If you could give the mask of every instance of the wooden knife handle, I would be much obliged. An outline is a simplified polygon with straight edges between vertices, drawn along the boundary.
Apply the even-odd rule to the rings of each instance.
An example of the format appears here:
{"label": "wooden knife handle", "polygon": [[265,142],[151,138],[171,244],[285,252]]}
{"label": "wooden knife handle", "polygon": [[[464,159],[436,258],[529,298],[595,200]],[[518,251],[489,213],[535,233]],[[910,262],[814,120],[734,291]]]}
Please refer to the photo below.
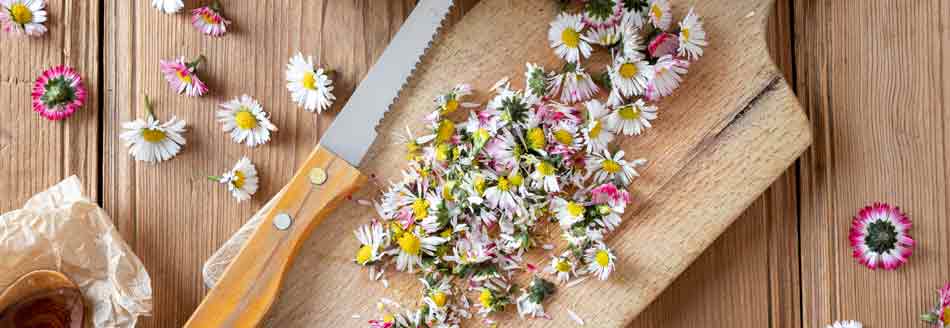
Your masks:
{"label": "wooden knife handle", "polygon": [[366,181],[365,177],[355,168],[329,151],[318,146],[294,176],[276,204],[266,215],[263,221],[190,318],[184,327],[204,328],[209,327],[255,327],[260,322],[276,299],[283,278],[299,248],[310,232],[348,196]]}

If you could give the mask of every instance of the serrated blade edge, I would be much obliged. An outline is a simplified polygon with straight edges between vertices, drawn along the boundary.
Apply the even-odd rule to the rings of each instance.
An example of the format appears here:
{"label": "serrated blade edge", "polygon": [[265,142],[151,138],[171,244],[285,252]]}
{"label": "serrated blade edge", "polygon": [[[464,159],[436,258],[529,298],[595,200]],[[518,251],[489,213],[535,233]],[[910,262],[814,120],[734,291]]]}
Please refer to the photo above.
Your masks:
{"label": "serrated blade edge", "polygon": [[397,98],[401,90],[408,80],[436,35],[453,4],[453,0],[421,0],[417,5],[375,64],[371,68],[363,81],[359,84],[347,103],[321,139],[320,144],[355,167],[359,166],[360,162],[377,136],[376,126]]}

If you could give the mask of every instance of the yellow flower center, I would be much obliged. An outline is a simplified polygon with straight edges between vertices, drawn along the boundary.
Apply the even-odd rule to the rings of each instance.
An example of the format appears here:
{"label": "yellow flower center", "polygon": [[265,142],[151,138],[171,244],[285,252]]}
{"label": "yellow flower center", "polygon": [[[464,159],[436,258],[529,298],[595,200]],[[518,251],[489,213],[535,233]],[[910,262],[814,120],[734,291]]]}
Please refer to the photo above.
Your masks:
{"label": "yellow flower center", "polygon": [[201,15],[201,17],[207,25],[208,24],[218,24],[218,22],[217,17],[208,13],[205,13]]}
{"label": "yellow flower center", "polygon": [[397,239],[401,237],[404,233],[404,231],[402,227],[399,223],[393,221],[390,225],[390,229],[393,233],[393,237]]}
{"label": "yellow flower center", "polygon": [[606,267],[609,263],[610,262],[610,258],[609,253],[605,250],[599,250],[595,255],[595,261],[598,265],[602,267]]}
{"label": "yellow flower center", "polygon": [[490,290],[486,288],[481,290],[481,292],[479,296],[479,300],[481,304],[484,308],[491,308],[493,304],[494,298]]}
{"label": "yellow flower center", "polygon": [[440,308],[445,306],[447,299],[447,295],[443,292],[439,291],[432,294],[431,297],[432,300],[435,305]]}
{"label": "yellow flower center", "polygon": [[601,165],[603,170],[606,172],[611,173],[616,173],[620,171],[621,167],[618,162],[608,159],[603,161]]}
{"label": "yellow flower center", "polygon": [[567,261],[563,260],[558,260],[558,261],[555,266],[556,270],[559,272],[569,272],[571,268],[570,264]]}
{"label": "yellow flower center", "polygon": [[537,171],[543,176],[550,176],[554,174],[555,168],[550,164],[546,162],[539,162],[536,166]]}
{"label": "yellow flower center", "polygon": [[316,90],[316,77],[314,72],[307,72],[306,74],[305,72],[302,82],[302,84],[305,89],[312,90]]}
{"label": "yellow flower center", "polygon": [[449,181],[444,184],[442,191],[442,197],[446,200],[450,201],[454,201],[454,197],[452,194],[453,189],[455,188],[456,182],[454,181]]}
{"label": "yellow flower center", "polygon": [[478,177],[475,177],[473,182],[473,186],[475,190],[478,195],[482,195],[484,193],[485,185],[485,181],[484,177],[480,176],[476,176]]}
{"label": "yellow flower center", "polygon": [[475,132],[474,137],[476,143],[481,145],[488,141],[489,137],[490,137],[489,132],[489,131],[483,128],[480,128]]}
{"label": "yellow flower center", "polygon": [[25,5],[21,3],[16,3],[10,8],[10,12],[14,22],[21,25],[27,24],[32,22],[33,14],[31,10]]}
{"label": "yellow flower center", "polygon": [[602,130],[602,124],[600,120],[596,120],[591,128],[589,133],[591,138],[595,138],[599,136]]}
{"label": "yellow flower center", "polygon": [[942,318],[943,316],[943,322],[944,326],[950,326],[950,306],[943,308]]}
{"label": "yellow flower center", "polygon": [[150,143],[157,143],[162,141],[166,139],[166,134],[164,131],[152,129],[146,129],[142,131],[142,136],[144,140]]}
{"label": "yellow flower center", "polygon": [[546,146],[546,142],[544,133],[541,128],[532,128],[527,132],[528,146],[534,149],[542,149]]}
{"label": "yellow flower center", "polygon": [[683,38],[688,40],[690,36],[690,30],[687,28],[682,28],[681,30],[681,34]]}
{"label": "yellow flower center", "polygon": [[458,109],[459,103],[456,99],[450,99],[443,105],[442,110],[442,114],[447,114],[452,113]]}
{"label": "yellow flower center", "polygon": [[424,199],[419,198],[415,200],[411,206],[414,216],[418,220],[422,220],[428,216],[428,212],[429,202]]}
{"label": "yellow flower center", "polygon": [[365,265],[370,259],[372,255],[372,247],[369,245],[363,245],[358,251],[356,257],[356,262],[361,265]]}
{"label": "yellow flower center", "polygon": [[580,33],[572,28],[567,28],[562,31],[561,37],[563,44],[570,48],[577,48],[579,44],[580,38]]}
{"label": "yellow flower center", "polygon": [[571,132],[561,129],[563,130],[557,130],[554,134],[555,139],[560,143],[564,145],[568,145],[572,143],[573,139],[573,135]]}
{"label": "yellow flower center", "polygon": [[447,228],[440,233],[440,237],[447,239],[449,239],[452,235],[454,232],[452,228]]}
{"label": "yellow flower center", "polygon": [[453,122],[449,120],[442,120],[439,124],[438,128],[437,133],[436,141],[442,143],[450,140],[454,134],[455,130],[455,126]]}
{"label": "yellow flower center", "polygon": [[659,20],[663,17],[663,12],[659,5],[655,4],[651,7],[651,15],[655,18],[653,19]]}
{"label": "yellow flower center", "polygon": [[408,254],[413,255],[419,255],[421,248],[421,242],[418,237],[411,233],[405,233],[397,241],[402,251]]}
{"label": "yellow flower center", "polygon": [[635,64],[631,63],[625,63],[620,66],[619,71],[620,74],[622,78],[628,79],[632,78],[638,73],[638,69]]}
{"label": "yellow flower center", "polygon": [[383,318],[383,322],[388,323],[392,323],[395,321],[395,317],[391,314],[385,314]]}
{"label": "yellow flower center", "polygon": [[234,175],[235,175],[235,179],[231,182],[233,186],[239,189],[242,188],[245,183],[246,177],[245,179],[245,174],[241,171],[236,171]]}
{"label": "yellow flower center", "polygon": [[245,110],[241,110],[236,113],[234,119],[236,124],[240,129],[245,130],[249,130],[254,128],[258,126],[258,121],[256,117],[249,111]]}
{"label": "yellow flower center", "polygon": [[585,209],[584,206],[574,202],[568,202],[566,205],[566,209],[569,214],[574,217],[578,217],[582,215]]}
{"label": "yellow flower center", "polygon": [[436,148],[436,159],[439,161],[444,161],[448,160],[450,152],[450,149],[448,144],[442,143],[443,144],[439,144]]}
{"label": "yellow flower center", "polygon": [[407,160],[411,161],[415,160],[418,156],[418,153],[420,149],[420,146],[416,143],[413,141],[411,141],[406,144],[407,156],[406,155]]}
{"label": "yellow flower center", "polygon": [[640,118],[640,110],[634,106],[625,106],[620,108],[618,112],[619,116],[625,120],[636,120]]}
{"label": "yellow flower center", "polygon": [[509,183],[514,186],[521,186],[523,182],[523,178],[519,173],[515,173],[508,178]]}
{"label": "yellow flower center", "polygon": [[498,181],[498,189],[502,191],[509,191],[510,187],[508,179],[504,177],[500,177]]}
{"label": "yellow flower center", "polygon": [[181,69],[183,70],[178,70],[177,69],[176,74],[179,80],[183,83],[187,84],[191,84],[192,82],[192,78],[190,74],[187,70]]}

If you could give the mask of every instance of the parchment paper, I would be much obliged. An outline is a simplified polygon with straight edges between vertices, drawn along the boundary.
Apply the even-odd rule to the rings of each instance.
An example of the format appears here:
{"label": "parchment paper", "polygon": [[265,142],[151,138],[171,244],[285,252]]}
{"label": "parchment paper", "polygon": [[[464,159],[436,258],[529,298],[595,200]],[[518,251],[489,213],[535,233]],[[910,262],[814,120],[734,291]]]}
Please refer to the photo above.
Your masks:
{"label": "parchment paper", "polygon": [[0,290],[4,289],[23,274],[40,269],[56,270],[64,273],[80,287],[87,305],[87,326],[100,327],[134,327],[138,317],[150,314],[152,293],[150,278],[143,265],[118,233],[107,214],[96,204],[83,197],[81,193],[81,183],[77,177],[72,176],[27,201],[23,208],[3,214],[0,219]]}

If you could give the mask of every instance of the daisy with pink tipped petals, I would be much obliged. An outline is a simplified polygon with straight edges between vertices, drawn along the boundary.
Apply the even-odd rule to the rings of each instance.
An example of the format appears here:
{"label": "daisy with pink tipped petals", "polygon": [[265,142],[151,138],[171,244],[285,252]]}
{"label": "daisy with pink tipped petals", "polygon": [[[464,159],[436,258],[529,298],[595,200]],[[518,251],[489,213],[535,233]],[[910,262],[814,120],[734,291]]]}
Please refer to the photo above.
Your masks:
{"label": "daisy with pink tipped petals", "polygon": [[682,80],[682,76],[687,73],[689,65],[688,61],[676,58],[670,55],[667,55],[660,58],[654,66],[654,77],[648,85],[644,97],[647,101],[655,102],[662,98],[670,95],[679,87]]}
{"label": "daisy with pink tipped petals", "polygon": [[0,24],[5,32],[21,35],[23,34],[34,37],[43,35],[47,30],[44,24],[47,20],[47,12],[45,9],[46,4],[44,0],[0,0]]}
{"label": "daisy with pink tipped petals", "polygon": [[908,258],[912,253],[915,242],[908,233],[912,226],[910,219],[898,208],[885,203],[876,203],[862,209],[853,219],[849,237],[853,252],[853,256],[862,264],[873,270],[880,268],[887,270],[894,270],[907,262]]}
{"label": "daisy with pink tipped petals", "polygon": [[672,55],[677,54],[678,48],[680,47],[679,42],[679,37],[673,34],[664,32],[657,35],[651,40],[647,46],[647,50],[650,56],[656,58],[662,57],[668,55]]}
{"label": "daisy with pink tipped petals", "polygon": [[703,48],[707,46],[706,35],[702,22],[691,8],[689,12],[680,25],[678,55],[689,60],[695,60],[703,55]]}
{"label": "daisy with pink tipped petals", "polygon": [[78,109],[83,106],[86,98],[86,90],[82,83],[82,79],[74,69],[68,66],[61,65],[45,70],[37,79],[34,84],[31,96],[33,109],[42,116],[50,120],[61,120],[70,116]]}
{"label": "daisy with pink tipped petals", "polygon": [[178,93],[193,97],[201,96],[209,91],[207,85],[197,76],[197,67],[207,60],[202,54],[196,60],[186,63],[184,57],[174,60],[165,61],[164,59],[160,61],[161,70],[172,89]]}
{"label": "daisy with pink tipped petals", "polygon": [[930,311],[921,315],[919,319],[929,324],[934,328],[943,328],[950,327],[950,283],[948,283],[938,290],[938,297],[936,306]]}
{"label": "daisy with pink tipped petals", "polygon": [[227,20],[222,14],[221,8],[218,1],[214,1],[211,5],[202,7],[192,10],[192,25],[201,32],[206,35],[218,37],[224,35],[227,31],[227,25],[231,24],[231,21]]}
{"label": "daisy with pink tipped petals", "polygon": [[672,22],[672,12],[670,3],[666,0],[650,0],[648,4],[648,13],[647,11],[649,22],[658,29],[665,31],[669,28]]}
{"label": "daisy with pink tipped petals", "polygon": [[624,0],[589,0],[584,4],[582,20],[585,24],[592,27],[598,28],[614,26],[620,22],[624,15]]}

